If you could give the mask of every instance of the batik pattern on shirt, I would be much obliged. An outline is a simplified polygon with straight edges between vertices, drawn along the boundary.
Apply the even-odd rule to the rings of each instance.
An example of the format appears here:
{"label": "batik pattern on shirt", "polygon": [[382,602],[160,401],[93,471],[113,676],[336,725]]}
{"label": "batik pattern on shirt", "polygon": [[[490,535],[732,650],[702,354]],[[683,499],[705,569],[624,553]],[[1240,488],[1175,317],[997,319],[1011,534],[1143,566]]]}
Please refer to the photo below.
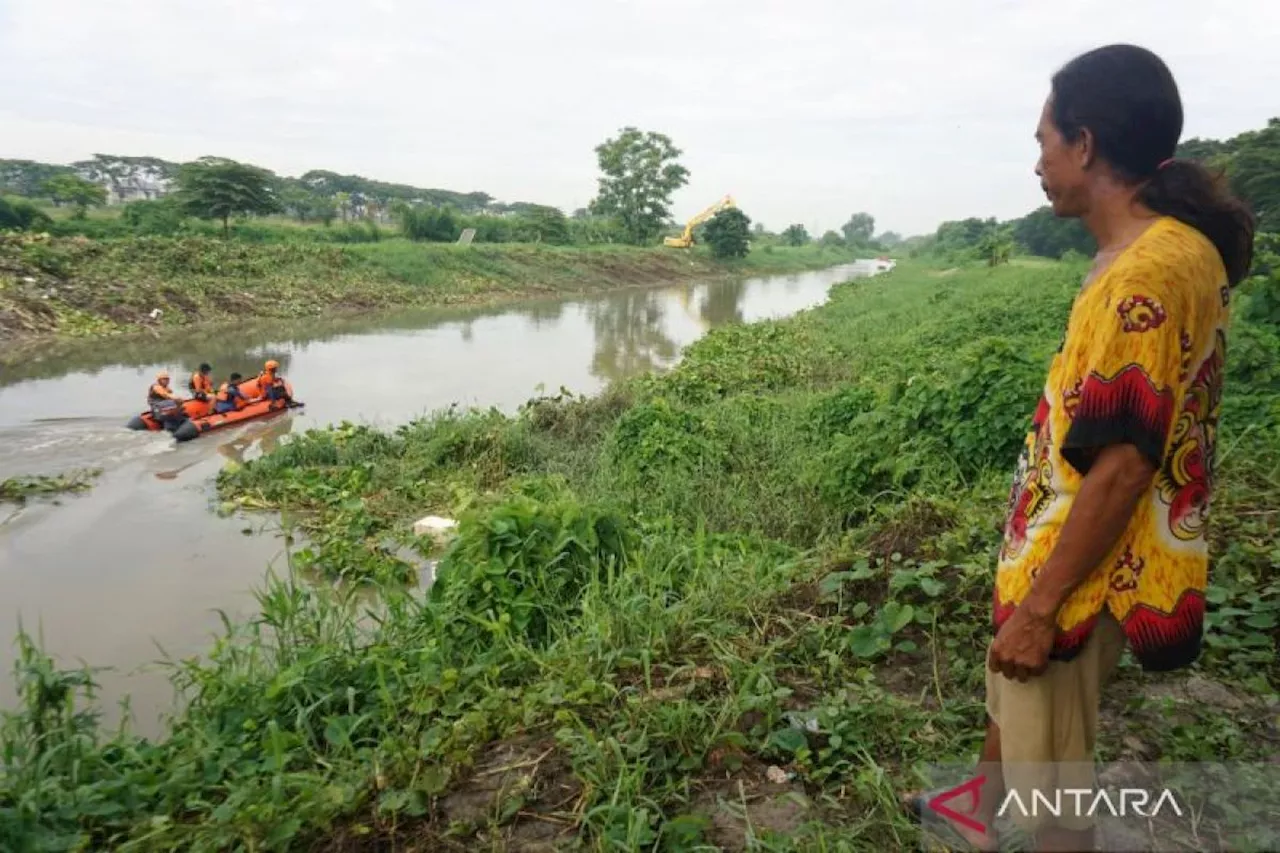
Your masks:
{"label": "batik pattern on shirt", "polygon": [[1167,670],[1185,666],[1199,656],[1209,558],[1206,531],[1212,492],[1229,309],[1225,269],[1215,248],[1199,232],[1170,218],[1159,219],[1076,297],[1063,346],[1054,358],[1014,477],[995,585],[994,620],[997,631],[1024,596],[1051,553],[1095,451],[1115,443],[1131,443],[1157,467],[1157,474],[1111,552],[1060,609],[1053,659],[1068,660],[1080,650],[1104,606],[1120,621],[1136,658],[1148,670]]}

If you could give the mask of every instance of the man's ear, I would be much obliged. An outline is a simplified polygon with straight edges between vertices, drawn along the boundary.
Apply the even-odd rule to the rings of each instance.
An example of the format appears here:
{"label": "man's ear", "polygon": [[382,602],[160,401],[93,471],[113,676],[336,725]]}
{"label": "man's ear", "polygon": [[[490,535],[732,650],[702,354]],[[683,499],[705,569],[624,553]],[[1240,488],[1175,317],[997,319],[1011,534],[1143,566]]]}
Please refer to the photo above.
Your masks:
{"label": "man's ear", "polygon": [[1096,142],[1090,129],[1086,127],[1082,127],[1079,131],[1079,137],[1075,143],[1079,152],[1081,168],[1085,170],[1089,169],[1094,163],[1096,159]]}

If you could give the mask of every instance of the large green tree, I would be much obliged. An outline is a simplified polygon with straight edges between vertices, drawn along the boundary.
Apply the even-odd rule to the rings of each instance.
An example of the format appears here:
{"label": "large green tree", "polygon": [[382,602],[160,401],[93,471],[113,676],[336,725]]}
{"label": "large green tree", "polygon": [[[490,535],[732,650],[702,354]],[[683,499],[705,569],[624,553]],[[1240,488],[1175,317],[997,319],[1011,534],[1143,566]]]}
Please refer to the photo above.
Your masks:
{"label": "large green tree", "polygon": [[750,239],[750,218],[737,207],[720,211],[703,226],[705,242],[709,244],[714,257],[724,259],[745,257],[749,251]]}
{"label": "large green tree", "polygon": [[841,228],[848,245],[852,247],[862,247],[871,245],[875,227],[875,221],[873,216],[864,212],[854,213],[850,218]]}
{"label": "large green tree", "polygon": [[45,181],[42,187],[43,192],[51,198],[55,205],[70,204],[74,209],[74,217],[83,219],[89,206],[100,206],[106,203],[107,193],[104,187],[70,173],[63,173],[54,176]]}
{"label": "large green tree", "polygon": [[543,242],[555,245],[564,245],[572,242],[568,221],[562,211],[555,207],[540,205],[527,205],[527,208],[520,218],[515,231],[521,240],[529,242]]}
{"label": "large green tree", "polygon": [[803,224],[796,223],[790,225],[782,232],[781,236],[783,241],[786,245],[797,247],[807,245],[810,241],[810,236]]}
{"label": "large green tree", "polygon": [[671,194],[688,182],[689,171],[676,160],[682,153],[665,134],[644,132],[632,127],[622,129],[617,137],[607,140],[595,148],[602,176],[598,180],[598,194],[591,204],[592,212],[617,219],[630,242],[640,245],[650,242],[659,235],[669,215]]}
{"label": "large green tree", "polygon": [[1096,242],[1078,218],[1057,217],[1050,207],[1046,205],[1012,222],[1012,236],[1018,246],[1030,254],[1058,259],[1068,251],[1072,250],[1090,256],[1096,251]]}
{"label": "large green tree", "polygon": [[974,216],[963,220],[943,222],[937,229],[933,245],[936,252],[944,256],[955,257],[973,253],[989,236],[993,232],[999,230],[1000,223],[994,218],[981,219]]}
{"label": "large green tree", "polygon": [[1010,228],[1004,227],[986,232],[977,246],[977,254],[990,266],[996,266],[1008,262],[1014,248],[1014,242],[1010,234]]}
{"label": "large green tree", "polygon": [[183,165],[178,174],[178,197],[184,213],[199,218],[221,220],[224,236],[229,236],[229,221],[232,216],[245,215],[264,215],[278,211],[281,207],[275,191],[275,176],[268,170],[222,158],[204,157],[197,161]]}

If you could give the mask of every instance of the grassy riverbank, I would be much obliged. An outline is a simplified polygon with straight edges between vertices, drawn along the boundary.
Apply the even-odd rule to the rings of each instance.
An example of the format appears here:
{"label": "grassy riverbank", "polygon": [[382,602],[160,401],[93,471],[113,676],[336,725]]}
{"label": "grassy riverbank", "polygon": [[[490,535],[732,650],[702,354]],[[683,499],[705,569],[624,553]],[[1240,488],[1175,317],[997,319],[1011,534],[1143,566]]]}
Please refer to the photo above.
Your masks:
{"label": "grassy riverbank", "polygon": [[[971,759],[981,723],[981,689],[994,557],[1015,456],[1082,268],[1046,263],[944,270],[915,265],[837,288],[828,304],[791,320],[719,329],[692,347],[674,371],[617,386],[598,398],[534,400],[517,415],[453,411],[385,433],[351,425],[306,434],[220,479],[222,497],[248,507],[281,507],[310,534],[295,559],[300,576],[330,575],[377,586],[381,605],[300,579],[271,582],[261,595],[261,621],[231,628],[206,661],[183,661],[174,676],[192,699],[162,744],[99,730],[71,699],[84,685],[26,646],[20,671],[27,705],[0,733],[7,768],[0,785],[0,838],[22,839],[16,849],[82,842],[89,848],[354,850],[544,850],[569,843],[593,850],[901,850],[917,840],[893,802],[921,763]],[[1104,757],[1260,760],[1280,748],[1275,719],[1280,603],[1280,375],[1272,365],[1280,334],[1262,323],[1236,317],[1218,457],[1223,487],[1215,499],[1213,606],[1206,655],[1194,673],[1156,678],[1125,665],[1106,705]],[[426,595],[400,587],[431,551],[409,525],[431,511],[462,521]]]}
{"label": "grassy riverbank", "polygon": [[392,307],[476,303],[756,273],[785,272],[829,266],[854,259],[849,251],[815,245],[798,249],[770,247],[731,264],[718,263],[700,249],[689,252],[664,248],[596,247],[563,248],[528,245],[450,245],[413,243],[399,238],[348,247],[303,241],[257,244],[198,237],[180,238],[153,237],[98,241],[37,235],[0,235],[0,340],[10,354],[18,353],[18,343],[172,330],[203,324],[314,317]]}

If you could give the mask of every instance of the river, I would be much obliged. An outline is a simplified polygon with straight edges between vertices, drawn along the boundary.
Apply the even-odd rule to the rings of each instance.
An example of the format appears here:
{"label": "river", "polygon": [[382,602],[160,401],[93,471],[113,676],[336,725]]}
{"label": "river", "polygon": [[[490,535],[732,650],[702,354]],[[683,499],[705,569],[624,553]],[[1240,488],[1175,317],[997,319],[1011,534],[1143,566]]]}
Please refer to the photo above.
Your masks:
{"label": "river", "polygon": [[[213,478],[226,461],[252,459],[291,433],[351,420],[391,426],[454,404],[514,410],[529,398],[565,387],[575,393],[593,393],[612,380],[674,365],[683,348],[713,327],[788,315],[823,302],[832,284],[871,272],[864,263],[815,272],[667,288],[621,290],[598,296],[511,304],[483,309],[416,311],[190,335],[171,341],[100,342],[0,370],[0,478],[90,467],[103,471],[90,492],[16,507],[0,503],[0,637],[11,641],[22,624],[62,665],[104,667],[97,676],[105,719],[118,719],[118,702],[128,695],[138,730],[154,735],[174,699],[161,660],[201,654],[219,631],[218,609],[237,619],[254,613],[253,593],[270,565],[282,570],[283,543],[266,517],[219,517],[213,510]],[[123,424],[141,408],[155,371],[167,367],[178,387],[201,361],[209,361],[219,379],[234,371],[253,376],[266,358],[276,358],[305,409],[176,445],[166,434],[130,432]],[[0,674],[0,708],[13,706],[12,680]],[[9,673],[15,647],[6,641],[0,664]]]}

